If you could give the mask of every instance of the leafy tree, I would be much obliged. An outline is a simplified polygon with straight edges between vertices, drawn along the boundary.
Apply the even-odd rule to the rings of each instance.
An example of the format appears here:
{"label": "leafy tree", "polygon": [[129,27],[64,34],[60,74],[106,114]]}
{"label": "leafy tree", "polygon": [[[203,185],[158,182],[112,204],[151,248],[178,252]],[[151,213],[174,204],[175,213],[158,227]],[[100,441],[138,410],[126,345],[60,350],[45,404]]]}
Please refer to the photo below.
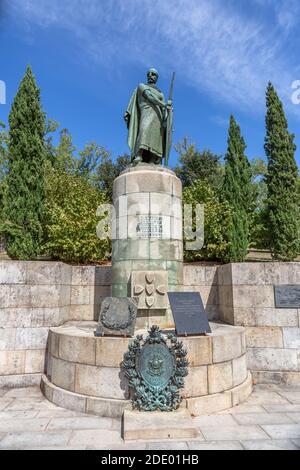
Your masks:
{"label": "leafy tree", "polygon": [[233,116],[231,116],[228,137],[228,147],[225,159],[225,173],[224,182],[222,190],[223,197],[227,200],[232,209],[232,222],[229,227],[228,234],[229,248],[224,259],[226,262],[235,262],[244,261],[247,254],[250,238],[250,216],[254,209],[253,203],[254,203],[253,187],[251,183],[251,177],[252,177],[250,165],[245,153],[246,146],[239,127]]}
{"label": "leafy tree", "polygon": [[30,66],[29,65],[13,102],[9,117],[8,167],[7,182],[7,189],[4,202],[2,231],[5,235],[7,252],[12,258],[27,259],[35,258],[40,253],[43,237],[44,180],[45,174],[45,164],[47,156],[45,141],[45,116],[41,108],[40,91],[37,86]]}
{"label": "leafy tree", "polygon": [[[108,158],[110,154],[106,149],[95,142],[90,142],[85,145],[83,150],[79,152],[79,159],[77,160],[75,173],[76,175],[85,177],[88,180],[94,185],[97,186],[99,185],[98,176],[97,178],[99,166],[102,162]],[[104,187],[100,189],[105,189]]]}
{"label": "leafy tree", "polygon": [[184,138],[183,142],[176,145],[175,148],[179,155],[179,165],[175,167],[174,171],[181,180],[184,187],[188,187],[195,181],[199,179],[206,179],[213,188],[217,189],[221,186],[223,178],[223,168],[220,162],[221,157],[208,150],[205,150],[201,152],[197,151],[194,144],[190,144],[187,138]]}
{"label": "leafy tree", "polygon": [[100,189],[105,191],[110,201],[112,200],[113,186],[114,179],[119,176],[119,175],[130,163],[130,156],[126,154],[118,157],[115,163],[113,162],[109,153],[105,154],[107,155],[103,155],[102,160],[98,167],[96,171],[96,175],[95,180]]}
{"label": "leafy tree", "polygon": [[[217,194],[207,181],[203,180],[197,180],[189,187],[184,188],[183,195],[183,200],[184,204],[191,204],[195,210],[196,204],[204,204],[204,244],[202,249],[198,251],[193,251],[185,250],[184,255],[186,261],[194,261],[204,259],[222,260],[225,256],[229,247],[227,238],[228,228],[231,224],[232,216],[230,206],[226,201],[222,202]],[[194,218],[193,229],[196,229],[195,216]]]}
{"label": "leafy tree", "polygon": [[51,169],[48,174],[47,182],[46,203],[46,222],[45,233],[46,239],[44,249],[44,253],[54,258],[62,261],[86,263],[99,261],[107,258],[110,253],[110,239],[100,240],[97,236],[96,231],[97,225],[101,219],[96,214],[98,206],[107,203],[106,195],[94,187],[84,178],[80,176],[72,175],[60,170]]}
{"label": "leafy tree", "polygon": [[45,141],[47,152],[49,162],[48,163],[54,166],[55,162],[55,147],[53,141],[53,135],[57,130],[59,126],[59,123],[53,119],[47,117],[46,122]]}
{"label": "leafy tree", "polygon": [[53,160],[53,164],[54,168],[63,171],[70,174],[74,174],[76,169],[76,158],[74,154],[76,147],[73,145],[71,133],[65,128],[60,131],[60,139],[58,145],[54,150]]}
{"label": "leafy tree", "polygon": [[268,190],[266,216],[266,229],[268,233],[269,245],[272,255],[275,259],[287,261],[294,260],[299,251],[299,209],[297,189],[298,189],[298,171],[294,155],[296,148],[294,141],[294,135],[289,133],[288,128],[288,123],[284,113],[283,106],[272,84],[269,82],[267,89],[266,96],[267,113],[266,114],[266,127],[265,150],[268,160],[268,172],[266,177],[266,181]]}

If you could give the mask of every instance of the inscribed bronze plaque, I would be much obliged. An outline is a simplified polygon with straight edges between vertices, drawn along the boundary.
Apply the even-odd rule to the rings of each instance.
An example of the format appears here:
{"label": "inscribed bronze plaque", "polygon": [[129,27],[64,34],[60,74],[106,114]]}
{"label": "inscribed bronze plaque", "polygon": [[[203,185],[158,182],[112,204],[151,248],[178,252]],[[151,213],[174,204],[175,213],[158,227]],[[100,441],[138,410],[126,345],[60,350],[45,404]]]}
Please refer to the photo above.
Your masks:
{"label": "inscribed bronze plaque", "polygon": [[274,286],[275,304],[275,308],[300,308],[300,285],[294,285],[291,284],[287,285],[280,285]]}

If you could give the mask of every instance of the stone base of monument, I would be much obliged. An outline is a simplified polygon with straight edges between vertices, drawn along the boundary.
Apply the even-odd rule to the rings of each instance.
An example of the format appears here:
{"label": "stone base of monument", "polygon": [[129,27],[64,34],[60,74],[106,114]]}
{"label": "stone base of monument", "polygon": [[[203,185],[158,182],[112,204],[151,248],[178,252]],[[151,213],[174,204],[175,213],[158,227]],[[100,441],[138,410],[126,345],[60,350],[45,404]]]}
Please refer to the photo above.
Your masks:
{"label": "stone base of monument", "polygon": [[[131,409],[127,380],[121,368],[121,364],[131,338],[119,337],[94,337],[97,322],[70,322],[59,327],[51,328],[48,344],[48,352],[46,364],[46,374],[42,379],[42,391],[51,402],[65,408],[102,416],[121,417],[126,409]],[[183,399],[182,406],[186,407],[192,416],[217,412],[237,405],[248,397],[252,390],[251,374],[247,372],[246,359],[245,334],[244,328],[210,322],[212,335],[183,337],[182,340],[188,351],[189,373],[185,380],[185,388],[181,391]],[[136,334],[147,334],[147,331],[136,331]]]}
{"label": "stone base of monument", "polygon": [[125,410],[123,418],[123,425],[122,436],[124,440],[160,440],[177,439],[188,440],[196,438],[199,436],[199,431],[194,424],[191,416],[187,409],[181,407],[177,410],[172,412],[162,412],[158,411],[152,412],[145,412]]}

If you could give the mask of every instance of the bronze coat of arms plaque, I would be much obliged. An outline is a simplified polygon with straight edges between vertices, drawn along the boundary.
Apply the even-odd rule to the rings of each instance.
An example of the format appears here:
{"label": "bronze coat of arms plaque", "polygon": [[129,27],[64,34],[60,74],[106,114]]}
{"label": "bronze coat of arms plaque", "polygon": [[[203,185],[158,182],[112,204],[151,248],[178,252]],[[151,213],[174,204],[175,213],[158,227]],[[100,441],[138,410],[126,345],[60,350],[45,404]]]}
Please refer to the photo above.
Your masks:
{"label": "bronze coat of arms plaque", "polygon": [[133,408],[146,411],[153,411],[157,410],[166,411],[171,411],[177,409],[181,402],[181,397],[178,391],[184,387],[184,378],[188,373],[188,368],[187,351],[183,348],[183,344],[171,332],[164,336],[158,326],[154,325],[149,332],[149,336],[145,339],[140,335],[136,336],[130,345],[128,350],[124,355],[123,366],[126,376],[129,380]]}

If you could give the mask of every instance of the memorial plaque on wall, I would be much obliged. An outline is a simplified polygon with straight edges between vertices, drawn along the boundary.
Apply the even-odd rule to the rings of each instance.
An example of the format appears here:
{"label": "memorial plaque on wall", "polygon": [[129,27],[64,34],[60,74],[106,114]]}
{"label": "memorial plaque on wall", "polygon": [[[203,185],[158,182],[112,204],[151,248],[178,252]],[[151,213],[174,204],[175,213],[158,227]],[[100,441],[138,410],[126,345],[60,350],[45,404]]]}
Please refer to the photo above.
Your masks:
{"label": "memorial plaque on wall", "polygon": [[275,286],[274,285],[275,305],[276,308],[300,308],[300,285],[279,285]]}
{"label": "memorial plaque on wall", "polygon": [[163,231],[162,220],[162,216],[146,215],[138,215],[138,222],[136,230],[138,237],[146,239],[151,238],[158,239],[162,239]]}
{"label": "memorial plaque on wall", "polygon": [[194,335],[198,335],[207,333],[211,333],[207,315],[205,311],[201,297],[199,292],[168,292],[169,301],[175,323],[176,333],[179,336]]}

